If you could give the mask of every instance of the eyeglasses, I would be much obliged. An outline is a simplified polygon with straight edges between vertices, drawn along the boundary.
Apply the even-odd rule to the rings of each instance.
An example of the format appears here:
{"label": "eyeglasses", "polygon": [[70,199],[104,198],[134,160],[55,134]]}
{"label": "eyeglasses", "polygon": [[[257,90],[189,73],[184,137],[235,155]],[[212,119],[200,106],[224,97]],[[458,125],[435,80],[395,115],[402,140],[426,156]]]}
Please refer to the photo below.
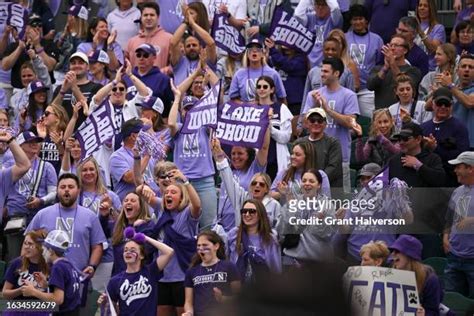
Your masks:
{"label": "eyeglasses", "polygon": [[34,243],[24,242],[23,245],[23,247],[31,249],[35,248],[35,244]]}
{"label": "eyeglasses", "polygon": [[261,89],[265,90],[269,88],[269,85],[264,84],[262,85],[257,85],[257,89]]}
{"label": "eyeglasses", "polygon": [[317,124],[322,124],[327,121],[323,118],[314,117],[310,117],[309,119],[308,117],[308,121],[312,124],[319,123]]}
{"label": "eyeglasses", "polygon": [[266,183],[265,182],[253,181],[251,182],[251,186],[255,186],[258,185],[264,187],[262,186],[266,186]]}
{"label": "eyeglasses", "polygon": [[126,90],[125,87],[113,87],[112,90],[114,92],[121,91],[119,92],[124,92]]}
{"label": "eyeglasses", "polygon": [[436,106],[441,107],[449,108],[453,105],[451,103],[447,103],[444,102],[440,103],[435,103]]}
{"label": "eyeglasses", "polygon": [[247,214],[252,215],[256,214],[257,210],[256,209],[248,208],[243,208],[240,210],[240,214],[243,215]]}
{"label": "eyeglasses", "polygon": [[32,27],[42,27],[42,22],[31,22],[29,25]]}
{"label": "eyeglasses", "polygon": [[43,115],[45,117],[47,117],[52,114],[54,115],[55,113],[49,111],[45,111]]}
{"label": "eyeglasses", "polygon": [[261,52],[262,50],[262,48],[255,46],[251,47],[249,47],[248,50],[250,51],[254,51]]}
{"label": "eyeglasses", "polygon": [[142,58],[147,58],[151,55],[149,53],[145,53],[137,52],[136,55],[137,58],[141,58],[144,57]]}

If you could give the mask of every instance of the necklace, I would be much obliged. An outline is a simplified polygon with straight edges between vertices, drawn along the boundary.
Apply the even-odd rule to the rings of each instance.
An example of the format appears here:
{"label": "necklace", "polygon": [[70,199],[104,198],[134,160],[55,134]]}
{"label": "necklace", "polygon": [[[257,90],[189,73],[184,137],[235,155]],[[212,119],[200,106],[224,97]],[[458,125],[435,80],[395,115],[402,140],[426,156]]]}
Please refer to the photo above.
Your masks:
{"label": "necklace", "polygon": [[73,230],[78,208],[77,203],[76,206],[74,213],[73,221],[69,223],[68,222],[67,220],[68,218],[65,219],[62,214],[61,209],[60,203],[58,203],[58,210],[61,222],[62,225],[64,230],[67,232],[71,239],[71,243],[74,241],[72,240],[73,234]]}
{"label": "necklace", "polygon": [[218,258],[216,262],[217,263],[212,264],[208,266],[204,266],[203,263],[201,265],[207,273],[209,273],[217,271],[217,268],[219,264],[220,260]]}

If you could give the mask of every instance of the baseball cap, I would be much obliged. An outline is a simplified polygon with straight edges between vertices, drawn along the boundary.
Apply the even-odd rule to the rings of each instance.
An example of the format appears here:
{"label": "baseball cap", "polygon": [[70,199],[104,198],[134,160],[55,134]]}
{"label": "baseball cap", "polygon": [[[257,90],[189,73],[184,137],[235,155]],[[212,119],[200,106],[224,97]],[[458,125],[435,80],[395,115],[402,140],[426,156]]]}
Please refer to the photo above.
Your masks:
{"label": "baseball cap", "polygon": [[88,64],[89,64],[89,60],[87,56],[87,55],[82,52],[76,52],[70,56],[69,61],[70,61],[74,58],[79,58]]}
{"label": "baseball cap", "polygon": [[109,64],[110,60],[109,56],[108,55],[105,51],[101,50],[96,50],[94,51],[93,51],[88,54],[88,58],[89,62],[100,62],[102,63]]}
{"label": "baseball cap", "polygon": [[315,114],[319,115],[323,118],[326,119],[327,117],[326,112],[321,108],[311,108],[306,114],[305,118],[308,119],[311,115]]}
{"label": "baseball cap", "polygon": [[138,133],[142,129],[143,125],[142,121],[136,118],[132,118],[122,124],[121,131],[122,138],[125,139],[131,135],[133,133]]}
{"label": "baseball cap", "polygon": [[435,104],[452,104],[453,100],[453,96],[451,91],[447,88],[445,87],[441,87],[434,91],[433,96],[433,100]]}
{"label": "baseball cap", "polygon": [[72,5],[67,12],[62,12],[65,14],[67,14],[87,21],[89,12],[87,8],[85,6],[79,5]]}
{"label": "baseball cap", "polygon": [[255,38],[251,40],[246,46],[246,48],[254,47],[256,46],[260,48],[263,48],[263,46],[259,39]]}
{"label": "baseball cap", "polygon": [[391,251],[396,250],[405,255],[417,261],[421,261],[422,251],[423,246],[421,242],[416,238],[412,236],[408,235],[400,235],[395,241],[389,248]]}
{"label": "baseball cap", "polygon": [[378,164],[374,163],[368,163],[364,165],[360,171],[360,172],[358,176],[370,176],[372,177],[376,175],[381,172],[381,168]]}
{"label": "baseball cap", "polygon": [[184,109],[188,107],[194,106],[200,100],[193,96],[185,96],[183,99],[182,104],[182,108]]}
{"label": "baseball cap", "polygon": [[53,230],[48,233],[48,234],[44,241],[43,240],[43,245],[48,248],[50,248],[58,252],[62,253],[66,252],[70,245],[70,242],[69,237],[66,232],[59,230]]}
{"label": "baseball cap", "polygon": [[421,128],[418,124],[410,122],[403,125],[402,128],[398,134],[394,135],[394,138],[407,137],[413,136],[414,137],[418,136],[423,135],[422,129]]}
{"label": "baseball cap", "polygon": [[156,50],[153,45],[152,45],[145,43],[143,44],[142,44],[135,49],[135,52],[139,52],[137,51],[141,50],[147,53],[154,55],[156,55]]}
{"label": "baseball cap", "polygon": [[33,25],[31,24],[37,23],[42,24],[42,21],[41,16],[37,15],[36,13],[32,13],[28,18],[28,25]]}
{"label": "baseball cap", "polygon": [[27,91],[28,96],[36,92],[43,90],[49,90],[49,87],[45,86],[40,80],[34,80],[28,84],[27,88],[26,92]]}
{"label": "baseball cap", "polygon": [[152,96],[145,98],[145,100],[143,102],[135,104],[137,105],[141,105],[142,107],[142,109],[150,109],[162,114],[164,109],[164,105],[161,99],[157,97]]}
{"label": "baseball cap", "polygon": [[458,155],[458,157],[452,160],[449,160],[448,163],[452,165],[462,164],[463,163],[469,165],[474,166],[474,152],[472,151],[467,151]]}
{"label": "baseball cap", "polygon": [[16,140],[19,145],[26,143],[38,142],[42,142],[44,140],[31,131],[25,131],[21,133],[16,137]]}

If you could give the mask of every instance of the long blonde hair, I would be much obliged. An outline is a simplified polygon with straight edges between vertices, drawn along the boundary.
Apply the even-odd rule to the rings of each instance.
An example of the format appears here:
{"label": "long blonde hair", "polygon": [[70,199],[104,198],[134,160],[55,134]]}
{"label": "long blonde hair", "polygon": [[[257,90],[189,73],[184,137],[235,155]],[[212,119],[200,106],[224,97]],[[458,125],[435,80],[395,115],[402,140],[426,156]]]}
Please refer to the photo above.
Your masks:
{"label": "long blonde hair", "polygon": [[382,115],[386,115],[391,123],[391,127],[389,132],[389,136],[393,134],[394,132],[394,127],[393,118],[388,108],[382,108],[384,109],[379,109],[373,112],[372,122],[370,126],[369,135],[374,137],[377,136],[378,132],[376,124],[376,122]]}
{"label": "long blonde hair", "polygon": [[340,57],[346,67],[352,62],[352,60],[349,54],[348,49],[348,45],[343,31],[339,29],[334,29],[329,32],[327,39],[328,38],[333,38],[337,40],[340,44],[341,48],[341,55]]}
{"label": "long blonde hair", "polygon": [[[187,191],[187,189],[183,184],[179,183],[169,184],[168,188],[171,186],[176,186],[181,192],[181,200],[178,206],[178,212],[182,211],[186,207],[190,204],[190,200],[189,195]],[[165,206],[165,200],[163,197],[162,202],[162,209],[165,210],[169,211]]]}
{"label": "long blonde hair", "polygon": [[91,156],[79,164],[77,168],[76,175],[78,176],[80,183],[80,187],[83,188],[82,178],[81,176],[84,165],[88,162],[92,162],[96,170],[97,174],[97,179],[95,185],[95,187],[96,193],[103,194],[108,192],[108,191],[105,185],[104,185],[100,170],[100,168],[97,162],[94,157]]}
{"label": "long blonde hair", "polygon": [[[112,237],[112,245],[117,245],[123,242],[123,231],[128,225],[128,221],[125,215],[125,210],[124,212],[123,206],[115,225]],[[150,220],[149,212],[149,208],[144,198],[134,191],[127,193],[125,197],[130,194],[134,194],[138,196],[140,205],[139,209],[139,213],[136,220],[140,219],[146,221]]]}
{"label": "long blonde hair", "polygon": [[[67,111],[61,106],[56,104],[56,103],[52,103],[48,106],[51,107],[55,115],[57,116],[58,120],[56,127],[58,132],[64,132],[66,129],[67,125],[69,121],[69,117]],[[47,133],[51,132],[50,131],[48,127],[47,129]]]}

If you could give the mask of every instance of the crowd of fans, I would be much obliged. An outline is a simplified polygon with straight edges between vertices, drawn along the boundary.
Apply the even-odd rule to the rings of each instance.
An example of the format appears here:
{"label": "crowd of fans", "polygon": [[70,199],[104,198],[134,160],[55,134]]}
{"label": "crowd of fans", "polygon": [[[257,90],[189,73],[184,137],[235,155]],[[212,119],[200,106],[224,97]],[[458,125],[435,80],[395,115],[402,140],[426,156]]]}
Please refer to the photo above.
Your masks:
{"label": "crowd of fans", "polygon": [[[113,308],[122,315],[206,315],[240,292],[240,287],[256,285],[267,273],[282,274],[303,268],[311,262],[393,267],[414,272],[421,302],[417,315],[438,315],[444,291],[453,291],[474,299],[474,63],[473,26],[474,0],[454,1],[457,16],[451,35],[438,20],[436,0],[298,0],[142,1],[116,0],[117,7],[109,12],[104,0],[96,17],[91,16],[90,3],[79,0],[69,4],[64,29],[57,29],[46,0],[17,1],[29,14],[23,38],[18,29],[6,23],[0,25],[0,200],[3,260],[8,262],[2,293],[5,299],[36,299],[56,302],[62,315],[79,315],[90,288],[101,293],[98,302],[105,315]],[[221,85],[220,101],[267,106],[269,122],[261,149],[222,145],[211,129],[203,126],[191,134],[181,131],[187,114],[212,88]],[[316,36],[309,54],[275,43],[270,30],[275,6],[280,6]],[[111,113],[114,135],[90,156],[86,156],[76,133],[92,112],[104,109]],[[246,38],[245,50],[236,56],[217,46],[211,31],[214,15],[221,14]],[[138,149],[142,133],[161,146],[167,156],[159,159]],[[446,256],[447,264],[442,282],[423,259]],[[351,225],[351,220],[368,218],[402,220],[406,225]],[[292,208],[307,200],[348,200],[350,205],[320,204],[316,207]],[[292,222],[294,216],[301,220],[321,219],[322,225],[299,225]],[[358,204],[374,201],[373,209],[355,209]]]}

